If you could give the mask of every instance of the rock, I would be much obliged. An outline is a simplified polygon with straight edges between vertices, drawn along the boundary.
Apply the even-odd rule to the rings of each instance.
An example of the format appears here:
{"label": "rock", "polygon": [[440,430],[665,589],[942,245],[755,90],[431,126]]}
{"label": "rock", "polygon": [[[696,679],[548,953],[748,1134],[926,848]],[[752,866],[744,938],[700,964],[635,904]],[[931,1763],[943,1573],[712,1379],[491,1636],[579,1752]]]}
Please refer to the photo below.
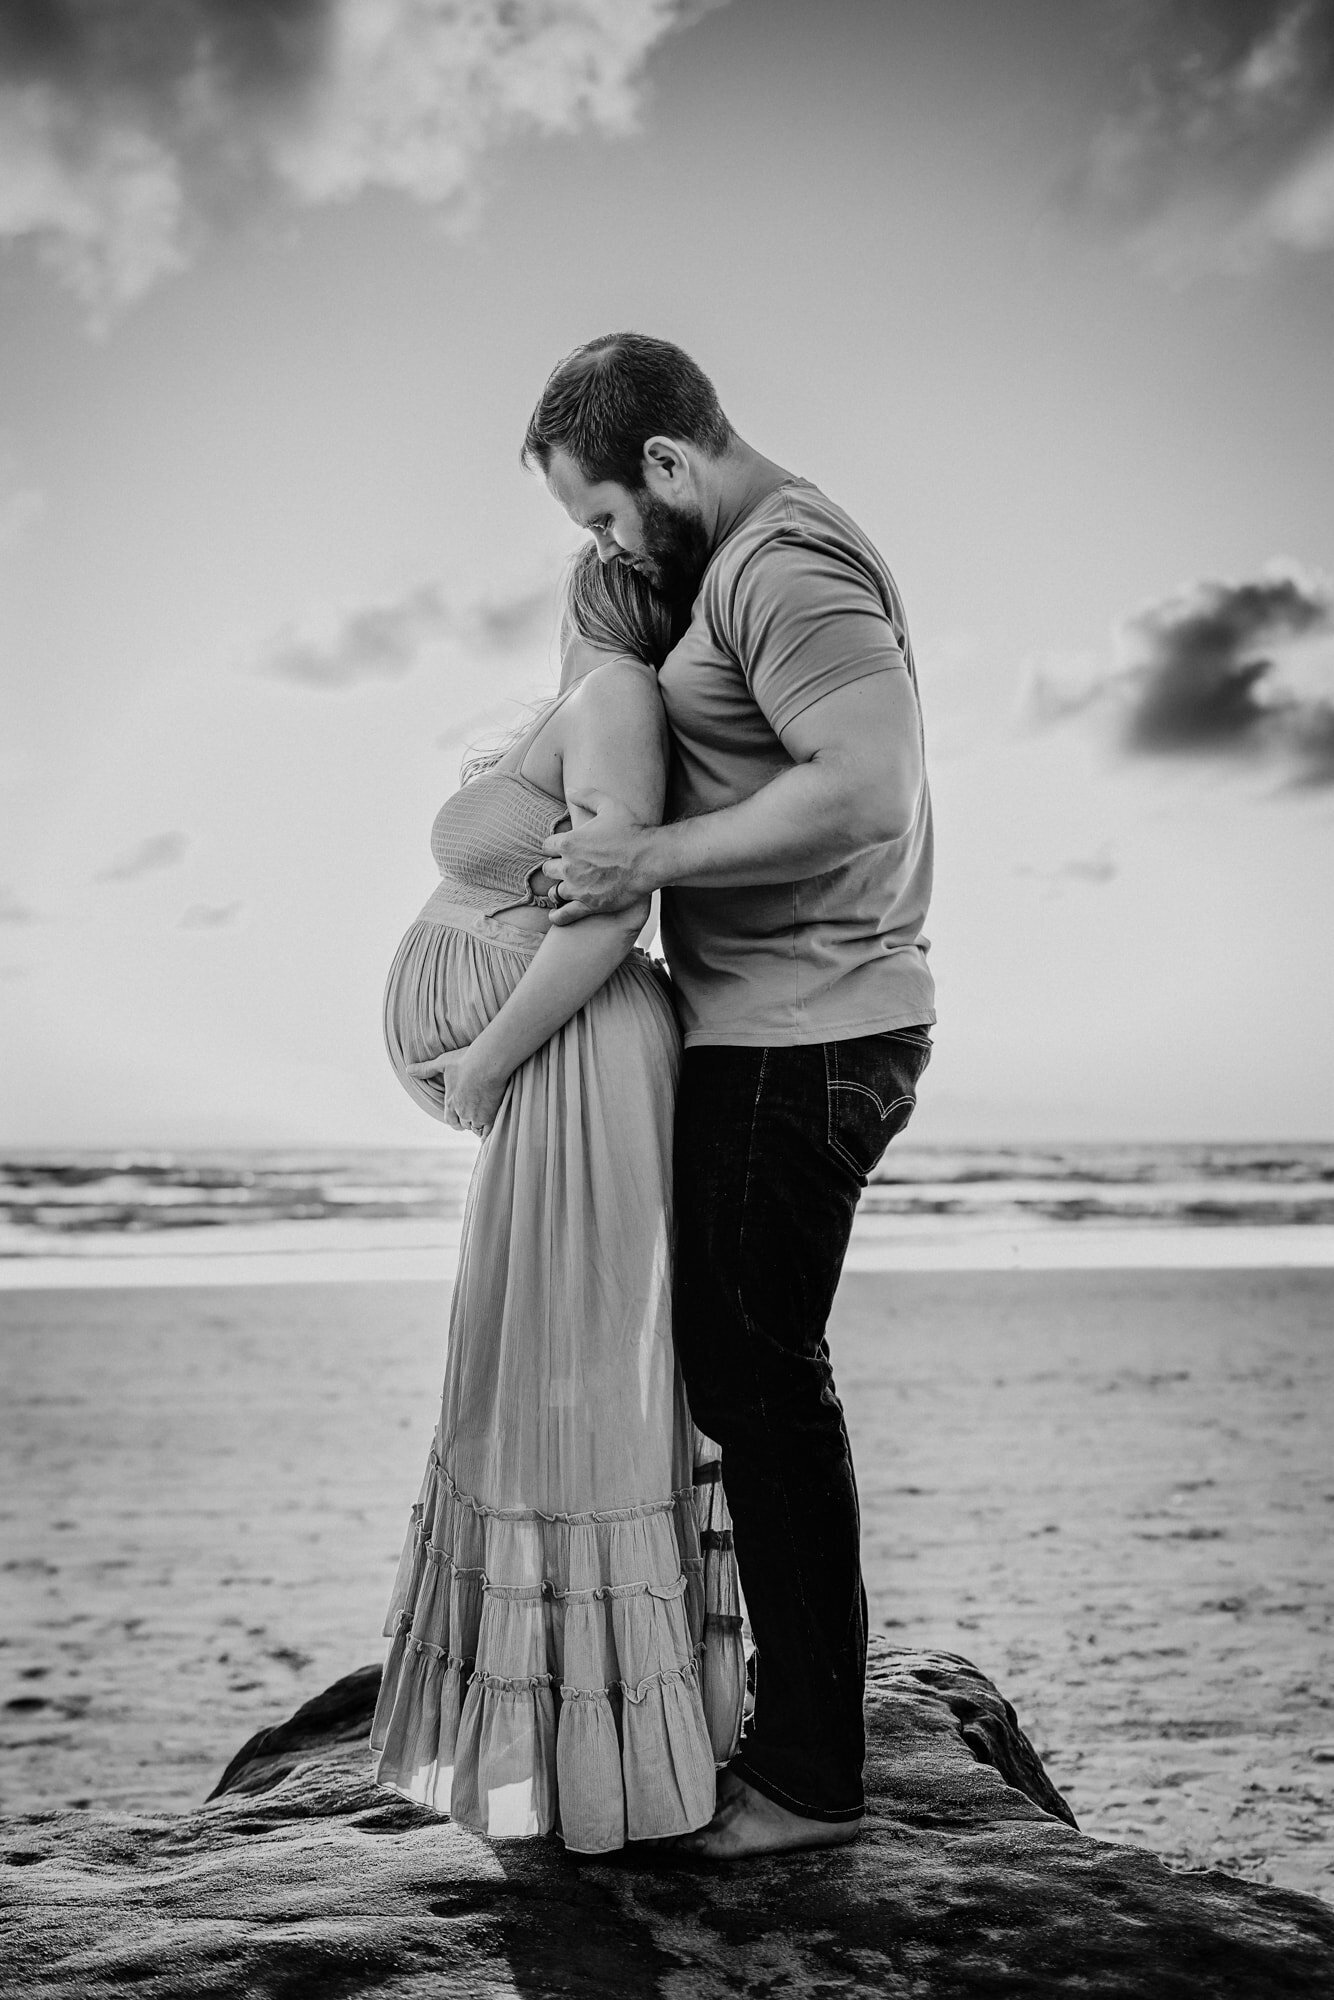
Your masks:
{"label": "rock", "polygon": [[303,1762],[342,1745],[353,1745],[364,1754],[381,1678],[380,1665],[371,1665],[343,1678],[305,1704],[284,1722],[258,1731],[240,1749],[227,1766],[208,1801],[229,1793],[251,1794],[271,1789]]}
{"label": "rock", "polygon": [[673,1866],[653,1851],[595,1861],[568,1856],[556,1840],[490,1844],[369,1783],[364,1742],[378,1669],[350,1675],[278,1727],[258,1732],[231,1763],[210,1803],[183,1816],[117,1817],[58,1812],[0,1820],[0,1877],[11,1913],[0,1969],[0,1992],[94,2000],[132,1988],[147,2000],[214,1994],[278,2000],[339,2000],[339,1996],[577,1996],[582,2000],[711,2000],[711,1996],[930,1996],[930,2000],[1072,1995],[1133,2000],[1250,2000],[1334,1993],[1334,1914],[1319,1901],[1210,1874],[1174,1873],[1153,1855],[1081,1835],[1004,1700],[977,1670],[954,1656],[877,1646],[867,1694],[869,1823],[854,1847],[706,1871]]}

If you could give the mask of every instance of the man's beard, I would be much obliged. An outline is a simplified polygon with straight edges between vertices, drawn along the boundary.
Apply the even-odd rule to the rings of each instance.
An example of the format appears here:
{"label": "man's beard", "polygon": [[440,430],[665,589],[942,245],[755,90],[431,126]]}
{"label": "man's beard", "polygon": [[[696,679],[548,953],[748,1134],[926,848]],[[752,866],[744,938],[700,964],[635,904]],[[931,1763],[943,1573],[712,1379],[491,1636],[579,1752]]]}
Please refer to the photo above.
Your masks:
{"label": "man's beard", "polygon": [[643,552],[633,559],[633,564],[660,595],[676,606],[687,606],[693,601],[712,551],[702,515],[697,509],[677,509],[646,493],[638,505],[643,538]]}

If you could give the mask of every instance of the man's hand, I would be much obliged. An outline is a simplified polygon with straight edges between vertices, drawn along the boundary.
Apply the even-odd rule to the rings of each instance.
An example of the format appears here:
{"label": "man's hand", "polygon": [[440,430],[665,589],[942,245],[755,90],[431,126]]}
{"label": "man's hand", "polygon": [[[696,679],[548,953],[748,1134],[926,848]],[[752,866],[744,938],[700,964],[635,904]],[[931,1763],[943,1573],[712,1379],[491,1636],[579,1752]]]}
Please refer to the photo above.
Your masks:
{"label": "man's hand", "polygon": [[441,1097],[445,1122],[454,1129],[474,1132],[478,1137],[485,1137],[495,1119],[509,1079],[496,1077],[482,1068],[468,1048],[444,1052],[435,1058],[406,1066],[409,1073],[426,1084],[436,1086]]}
{"label": "man's hand", "polygon": [[544,873],[555,882],[562,906],[551,915],[552,925],[569,924],[591,914],[613,914],[642,901],[657,884],[649,880],[648,869],[652,838],[657,829],[631,820],[623,814],[598,813],[570,832],[549,836],[544,842]]}

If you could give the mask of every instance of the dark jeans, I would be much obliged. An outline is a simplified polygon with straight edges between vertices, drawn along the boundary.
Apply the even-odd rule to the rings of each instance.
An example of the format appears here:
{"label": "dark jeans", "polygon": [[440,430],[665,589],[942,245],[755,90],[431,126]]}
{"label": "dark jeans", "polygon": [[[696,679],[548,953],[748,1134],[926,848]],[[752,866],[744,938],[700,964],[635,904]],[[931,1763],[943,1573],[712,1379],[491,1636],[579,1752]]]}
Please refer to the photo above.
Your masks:
{"label": "dark jeans", "polygon": [[867,1612],[860,1567],[858,1499],[842,1407],[835,1390],[825,1330],[861,1189],[889,1141],[907,1123],[930,1051],[929,1031],[917,1027],[808,1047],[705,1046],[686,1051],[676,1114],[675,1191],[677,1226],[675,1337],[695,1422],[719,1444],[741,1578],[758,1654],[756,1713],[732,1768],[770,1798],[814,1820],[847,1821],[861,1816]]}

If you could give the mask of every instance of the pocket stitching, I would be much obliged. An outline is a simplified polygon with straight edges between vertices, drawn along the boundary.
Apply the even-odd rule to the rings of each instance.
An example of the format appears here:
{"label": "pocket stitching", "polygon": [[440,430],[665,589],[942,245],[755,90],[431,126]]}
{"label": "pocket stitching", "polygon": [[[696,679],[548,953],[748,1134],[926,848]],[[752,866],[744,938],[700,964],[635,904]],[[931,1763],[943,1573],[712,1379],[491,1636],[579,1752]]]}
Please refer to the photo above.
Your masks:
{"label": "pocket stitching", "polygon": [[873,1088],[852,1080],[833,1079],[831,1088],[858,1092],[870,1098],[875,1104],[882,1122],[899,1106],[905,1103],[911,1104],[915,1107],[916,1100],[915,1093],[903,1093],[887,1104],[883,1102]]}
{"label": "pocket stitching", "polygon": [[[830,1149],[852,1169],[865,1185],[869,1183],[869,1175],[862,1162],[853,1156],[839,1138],[834,1128],[833,1111],[833,1101],[831,1095],[830,1114],[830,1128],[828,1142]],[[916,1095],[898,1097],[881,1115],[882,1124],[887,1120],[891,1112],[905,1104],[914,1110],[916,1105]],[[878,1164],[891,1141],[886,1141],[872,1167]],[[874,1093],[867,1091],[863,1093],[874,1098]],[[844,1084],[843,1088],[856,1087]],[[905,1117],[904,1126],[909,1121]],[[897,1132],[891,1137],[897,1137]]]}

